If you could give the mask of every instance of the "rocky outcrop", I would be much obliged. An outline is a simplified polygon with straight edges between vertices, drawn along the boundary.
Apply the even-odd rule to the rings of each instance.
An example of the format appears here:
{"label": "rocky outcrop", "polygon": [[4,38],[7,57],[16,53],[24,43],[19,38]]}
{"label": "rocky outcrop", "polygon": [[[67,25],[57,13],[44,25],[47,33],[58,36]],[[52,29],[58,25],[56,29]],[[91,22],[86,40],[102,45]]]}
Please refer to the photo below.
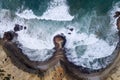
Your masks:
{"label": "rocky outcrop", "polygon": [[[74,73],[69,72],[69,73],[67,71],[66,69],[65,71],[63,65],[61,68],[60,64],[62,63],[55,64],[57,65],[53,67],[46,72],[46,75],[45,72],[43,77],[41,77],[35,74],[24,71],[12,64],[14,63],[10,61],[12,60],[7,56],[2,47],[1,45],[0,48],[0,80],[5,80],[3,79],[8,80],[71,80],[69,79],[73,80],[69,75],[74,75],[72,74]],[[120,66],[118,63],[115,68],[111,70],[110,74],[106,75],[109,77],[105,80],[120,80]],[[75,79],[78,80],[82,80],[80,79]],[[68,76],[67,74],[69,74]]]}
{"label": "rocky outcrop", "polygon": [[64,35],[56,35],[53,40],[55,47],[55,49],[60,49],[64,48],[65,42],[66,44],[66,39]]}
{"label": "rocky outcrop", "polygon": [[40,80],[40,76],[39,78],[38,75],[26,72],[20,69],[14,65],[13,64],[11,61],[11,58],[7,56],[1,45],[0,46],[0,80]]}

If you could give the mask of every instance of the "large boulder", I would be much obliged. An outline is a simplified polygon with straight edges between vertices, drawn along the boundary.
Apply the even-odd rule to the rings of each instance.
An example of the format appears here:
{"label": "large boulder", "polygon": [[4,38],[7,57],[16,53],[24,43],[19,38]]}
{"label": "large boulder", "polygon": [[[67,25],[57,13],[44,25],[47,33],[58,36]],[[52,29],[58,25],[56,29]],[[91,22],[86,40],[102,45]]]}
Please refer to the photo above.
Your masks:
{"label": "large boulder", "polygon": [[16,33],[13,31],[7,31],[9,32],[5,32],[3,37],[3,41],[4,40],[10,41],[14,39],[14,37],[17,37],[18,36],[17,33]]}
{"label": "large boulder", "polygon": [[56,35],[53,39],[55,47],[55,49],[59,49],[64,48],[65,42],[66,44],[66,39],[64,35],[58,35],[60,34]]}

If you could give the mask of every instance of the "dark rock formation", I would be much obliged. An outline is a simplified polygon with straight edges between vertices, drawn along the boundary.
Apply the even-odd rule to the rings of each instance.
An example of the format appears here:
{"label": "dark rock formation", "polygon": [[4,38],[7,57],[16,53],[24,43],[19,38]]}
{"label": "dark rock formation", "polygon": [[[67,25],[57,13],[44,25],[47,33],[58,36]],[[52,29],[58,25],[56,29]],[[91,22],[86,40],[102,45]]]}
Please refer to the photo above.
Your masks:
{"label": "dark rock formation", "polygon": [[14,30],[15,32],[28,28],[26,26],[22,27],[24,26],[17,24],[15,24]]}
{"label": "dark rock formation", "polygon": [[26,25],[25,27],[24,25],[24,29],[27,29]]}
{"label": "dark rock formation", "polygon": [[[116,25],[118,30],[119,42],[120,43],[120,11],[116,11],[114,17],[117,18],[117,22],[116,22]],[[118,17],[118,18],[117,18]]]}
{"label": "dark rock formation", "polygon": [[5,32],[4,35],[3,39],[9,41],[13,40],[14,38],[18,36],[18,34],[13,31],[7,31],[9,32]]}
{"label": "dark rock formation", "polygon": [[14,31],[16,31],[14,32],[19,31],[23,29],[23,26],[18,25],[20,24],[15,24]]}
{"label": "dark rock formation", "polygon": [[71,28],[68,30],[72,31],[75,29]]}
{"label": "dark rock formation", "polygon": [[120,30],[120,16],[117,20],[116,26],[117,24],[117,29]]}
{"label": "dark rock formation", "polygon": [[117,25],[117,29],[120,30],[120,12],[119,11],[115,12],[115,13],[114,17],[117,18],[118,17],[116,25]]}

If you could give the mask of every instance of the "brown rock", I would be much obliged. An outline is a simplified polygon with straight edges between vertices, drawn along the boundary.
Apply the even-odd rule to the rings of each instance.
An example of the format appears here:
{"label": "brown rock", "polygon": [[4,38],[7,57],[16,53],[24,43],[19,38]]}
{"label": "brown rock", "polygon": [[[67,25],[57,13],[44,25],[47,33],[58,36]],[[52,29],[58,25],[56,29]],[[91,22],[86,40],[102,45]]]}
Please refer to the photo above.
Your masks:
{"label": "brown rock", "polygon": [[56,49],[60,49],[63,48],[66,42],[66,40],[65,36],[61,35],[56,35],[53,40],[54,42],[55,47]]}
{"label": "brown rock", "polygon": [[25,27],[24,25],[24,29],[27,29],[26,25]]}
{"label": "brown rock", "polygon": [[9,32],[5,32],[4,35],[3,40],[5,40],[9,41],[13,40],[13,38],[18,36],[17,33],[16,33],[12,31],[7,31]]}

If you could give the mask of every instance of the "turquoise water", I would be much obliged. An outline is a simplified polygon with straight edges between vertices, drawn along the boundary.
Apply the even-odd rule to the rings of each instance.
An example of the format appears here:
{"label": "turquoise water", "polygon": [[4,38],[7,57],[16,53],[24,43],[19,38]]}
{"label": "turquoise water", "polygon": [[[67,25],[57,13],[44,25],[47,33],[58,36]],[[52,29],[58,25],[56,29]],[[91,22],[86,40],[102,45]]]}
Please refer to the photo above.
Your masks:
{"label": "turquoise water", "polygon": [[[68,50],[70,54],[66,53],[67,56],[69,60],[77,65],[81,65],[86,67],[86,66],[82,64],[86,63],[87,67],[90,67],[89,62],[94,60],[94,59],[103,57],[111,55],[116,46],[116,44],[118,40],[117,31],[115,23],[116,18],[115,20],[113,17],[115,11],[120,10],[120,5],[119,7],[120,2],[117,2],[120,0],[98,0],[100,1],[92,0],[0,0],[0,37],[2,37],[4,32],[10,30],[12,30],[14,26],[16,23],[27,26],[27,30],[19,32],[18,33],[19,35],[18,40],[21,42],[22,46],[20,46],[23,50],[26,55],[32,60],[36,60],[43,61],[52,56],[52,53],[50,54],[51,49],[54,47],[52,39],[53,39],[54,35],[63,33],[66,36],[67,42],[65,46]],[[71,32],[70,30],[71,28],[75,29]],[[95,67],[99,65],[97,65],[93,68],[102,68],[100,67]],[[87,62],[85,62],[84,63],[84,59],[87,59]],[[83,59],[83,62],[79,60]]]}

